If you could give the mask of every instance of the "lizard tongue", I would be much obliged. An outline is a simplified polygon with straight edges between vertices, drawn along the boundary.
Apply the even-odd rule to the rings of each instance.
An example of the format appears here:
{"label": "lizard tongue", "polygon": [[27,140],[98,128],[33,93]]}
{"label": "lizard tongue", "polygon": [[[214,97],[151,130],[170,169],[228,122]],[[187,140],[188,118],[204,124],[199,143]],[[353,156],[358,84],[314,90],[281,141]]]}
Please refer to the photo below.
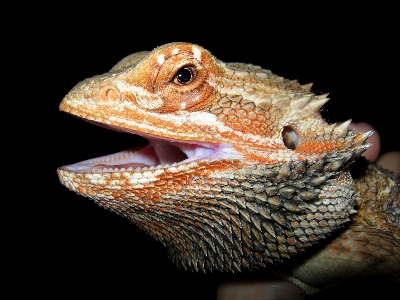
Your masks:
{"label": "lizard tongue", "polygon": [[159,164],[163,165],[175,163],[183,161],[189,161],[202,159],[206,157],[210,156],[215,153],[215,150],[210,148],[206,148],[203,146],[196,144],[176,142],[169,142],[161,140],[150,140],[150,144],[152,145],[155,152],[159,160]]}

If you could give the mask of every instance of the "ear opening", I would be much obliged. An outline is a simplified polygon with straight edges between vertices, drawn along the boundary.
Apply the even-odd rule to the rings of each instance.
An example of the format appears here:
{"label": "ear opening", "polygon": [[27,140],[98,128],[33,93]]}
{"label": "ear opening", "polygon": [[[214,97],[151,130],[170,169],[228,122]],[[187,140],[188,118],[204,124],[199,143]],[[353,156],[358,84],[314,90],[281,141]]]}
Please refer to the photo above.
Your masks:
{"label": "ear opening", "polygon": [[294,150],[298,147],[299,141],[298,136],[296,132],[292,126],[284,126],[282,132],[282,140],[285,146],[289,149]]}

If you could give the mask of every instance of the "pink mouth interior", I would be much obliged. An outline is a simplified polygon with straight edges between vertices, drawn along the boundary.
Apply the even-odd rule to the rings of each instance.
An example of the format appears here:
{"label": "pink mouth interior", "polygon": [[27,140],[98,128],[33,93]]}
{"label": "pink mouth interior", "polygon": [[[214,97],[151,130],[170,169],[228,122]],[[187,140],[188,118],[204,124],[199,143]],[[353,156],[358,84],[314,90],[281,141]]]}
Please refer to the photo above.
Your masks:
{"label": "pink mouth interior", "polygon": [[148,141],[147,145],[133,148],[112,154],[99,157],[83,161],[62,167],[62,169],[74,172],[89,173],[114,172],[127,171],[140,171],[147,168],[159,168],[168,167],[173,164],[184,163],[188,163],[197,160],[217,158],[228,158],[237,157],[237,153],[228,145],[213,144],[175,141],[147,135],[141,133],[125,130],[122,128],[107,125],[92,121],[86,120],[98,126],[104,127],[115,131],[126,132],[133,134],[137,134],[143,137]]}
{"label": "pink mouth interior", "polygon": [[216,151],[215,149],[204,147],[196,144],[192,144],[176,142],[172,142],[155,139],[149,139],[149,143],[141,148],[134,148],[126,150],[109,155],[87,160],[63,167],[64,169],[76,172],[90,172],[92,173],[116,171],[135,170],[139,168],[158,167],[164,167],[175,163],[186,162],[197,160],[213,155]]}

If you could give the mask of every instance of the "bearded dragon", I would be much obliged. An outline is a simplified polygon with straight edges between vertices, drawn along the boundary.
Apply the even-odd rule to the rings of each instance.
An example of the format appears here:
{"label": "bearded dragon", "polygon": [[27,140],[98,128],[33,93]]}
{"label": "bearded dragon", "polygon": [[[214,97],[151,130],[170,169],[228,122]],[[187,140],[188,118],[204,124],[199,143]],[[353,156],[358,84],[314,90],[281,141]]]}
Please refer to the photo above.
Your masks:
{"label": "bearded dragon", "polygon": [[385,276],[399,282],[400,264],[400,215],[399,176],[372,163],[366,162],[365,172],[357,178],[350,176],[349,167],[370,146],[366,141],[372,132],[356,133],[349,126],[350,120],[340,124],[329,124],[320,116],[320,109],[328,101],[327,94],[316,94],[311,89],[311,84],[300,85],[296,80],[288,80],[258,66],[241,63],[223,63],[201,46],[188,43],[170,43],[148,51],[134,53],[121,60],[109,72],[80,81],[61,101],[60,110],[101,126],[142,136],[148,140],[146,145],[57,168],[60,182],[70,190],[91,199],[101,206],[127,218],[164,245],[173,261],[184,269],[198,271],[216,270],[233,272],[247,269],[274,268],[276,273],[300,286],[307,293],[313,293],[356,276]]}

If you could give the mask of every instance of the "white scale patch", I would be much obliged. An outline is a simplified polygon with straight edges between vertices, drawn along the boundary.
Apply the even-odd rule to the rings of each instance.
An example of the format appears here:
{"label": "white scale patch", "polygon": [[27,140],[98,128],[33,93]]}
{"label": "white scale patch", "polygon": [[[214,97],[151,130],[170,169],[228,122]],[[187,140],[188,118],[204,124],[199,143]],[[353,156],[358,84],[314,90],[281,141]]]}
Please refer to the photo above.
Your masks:
{"label": "white scale patch", "polygon": [[180,106],[180,110],[185,110],[187,103],[186,102],[182,102]]}
{"label": "white scale patch", "polygon": [[[183,126],[189,122],[196,125],[201,126],[215,126],[219,128],[221,132],[232,131],[232,129],[226,126],[221,122],[216,120],[216,115],[205,112],[193,112],[186,114],[177,115],[171,114],[160,114],[152,112],[146,112],[150,117],[150,119],[158,119],[162,120],[171,121],[177,125],[175,126]],[[126,120],[126,119],[114,116],[110,116],[109,119],[111,121],[115,121],[119,123],[125,124],[129,127],[134,127],[144,129],[154,129],[154,126],[149,126],[142,122],[138,122],[134,120]],[[159,135],[167,134],[171,132],[161,127],[160,127],[157,129],[161,134]],[[126,106],[134,110],[138,110],[137,107],[127,102]]]}
{"label": "white scale patch", "polygon": [[165,58],[164,54],[160,54],[159,56],[158,54],[157,61],[160,66],[161,65],[165,62]]}
{"label": "white scale patch", "polygon": [[219,121],[217,121],[217,119],[216,115],[210,113],[204,112],[193,112],[189,114],[189,121],[199,125],[207,125],[214,124],[223,125],[223,123]]}
{"label": "white scale patch", "polygon": [[[146,171],[142,173],[134,173],[130,180],[129,179],[130,184],[135,185],[143,185],[159,180],[159,176],[163,174],[164,172],[164,170],[160,169],[161,170],[151,171]],[[127,176],[131,175],[129,174],[129,172]]]}
{"label": "white scale patch", "polygon": [[201,51],[197,46],[193,46],[192,49],[192,50],[194,54],[195,59],[198,59],[196,60],[201,61]]}
{"label": "white scale patch", "polygon": [[63,100],[67,102],[69,106],[71,106],[75,108],[81,105],[82,105],[82,100],[78,99],[66,99],[68,100]]}

